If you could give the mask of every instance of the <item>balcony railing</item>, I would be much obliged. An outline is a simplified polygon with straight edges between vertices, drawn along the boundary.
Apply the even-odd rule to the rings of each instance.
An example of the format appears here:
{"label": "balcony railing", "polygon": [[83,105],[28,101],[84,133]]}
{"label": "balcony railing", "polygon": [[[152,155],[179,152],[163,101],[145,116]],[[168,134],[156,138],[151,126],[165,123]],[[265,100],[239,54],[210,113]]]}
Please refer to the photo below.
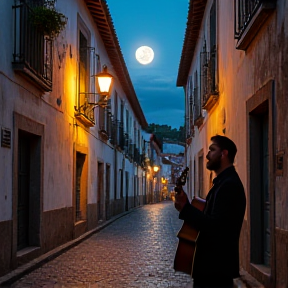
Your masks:
{"label": "balcony railing", "polygon": [[52,65],[53,61],[52,54],[52,41],[39,32],[37,30],[32,24],[30,20],[31,13],[33,13],[32,9],[27,5],[26,1],[20,1],[20,3],[12,7],[14,14],[14,32],[13,65],[14,70],[20,73],[31,81],[43,91],[52,91],[52,71],[53,73]]}
{"label": "balcony railing", "polygon": [[113,115],[111,118],[112,124],[111,129],[110,142],[112,145],[116,145],[117,137],[117,120],[116,122],[113,118]]}
{"label": "balcony railing", "polygon": [[[75,111],[75,117],[84,124],[89,127],[91,127],[95,125],[95,119],[94,112],[95,106],[88,103],[88,95],[92,93],[84,93],[84,92],[78,94],[78,107],[75,106],[76,113]],[[98,112],[101,114],[101,112],[104,113],[104,111],[103,111]],[[79,104],[81,103],[82,105]]]}
{"label": "balcony railing", "polygon": [[195,104],[194,108],[194,112],[193,117],[194,115],[193,124],[199,127],[201,126],[203,122],[202,109],[201,104],[201,100],[200,96],[199,89],[198,87],[195,87],[193,91],[194,102]]}
{"label": "balcony railing", "polygon": [[135,148],[134,153],[134,162],[138,164],[140,166],[142,165],[142,161],[140,152],[138,148]]}
{"label": "balcony railing", "polygon": [[124,151],[125,147],[126,139],[124,133],[124,126],[123,122],[120,121],[118,124],[119,124],[118,129],[118,145],[121,150]]}
{"label": "balcony railing", "polygon": [[201,88],[202,104],[202,108],[208,110],[210,110],[214,105],[217,101],[219,95],[216,80],[216,49],[214,46],[211,51],[211,53],[206,52],[204,48],[204,50],[201,54]]}
{"label": "balcony railing", "polygon": [[273,11],[275,9],[277,0],[234,0],[235,12],[235,37],[238,41],[236,47],[238,49],[242,50],[246,50],[251,42],[254,38],[263,25],[266,20]]}

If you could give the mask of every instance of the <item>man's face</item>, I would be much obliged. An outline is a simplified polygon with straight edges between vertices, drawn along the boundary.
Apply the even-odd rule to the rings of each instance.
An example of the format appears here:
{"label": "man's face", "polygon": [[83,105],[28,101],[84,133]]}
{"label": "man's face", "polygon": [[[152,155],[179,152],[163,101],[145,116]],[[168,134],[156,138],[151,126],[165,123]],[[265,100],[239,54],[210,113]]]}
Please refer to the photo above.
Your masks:
{"label": "man's face", "polygon": [[208,161],[206,164],[206,168],[209,170],[217,171],[221,166],[222,151],[221,150],[219,146],[214,142],[211,142],[213,143],[209,146],[209,150],[206,156],[206,157]]}

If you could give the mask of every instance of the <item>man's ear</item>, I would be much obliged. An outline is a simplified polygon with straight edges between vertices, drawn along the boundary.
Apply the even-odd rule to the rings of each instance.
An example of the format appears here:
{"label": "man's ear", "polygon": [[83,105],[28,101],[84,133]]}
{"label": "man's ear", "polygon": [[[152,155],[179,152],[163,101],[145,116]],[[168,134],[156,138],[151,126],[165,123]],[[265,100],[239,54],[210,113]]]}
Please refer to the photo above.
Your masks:
{"label": "man's ear", "polygon": [[223,151],[222,149],[222,156],[228,157],[228,150],[224,149]]}

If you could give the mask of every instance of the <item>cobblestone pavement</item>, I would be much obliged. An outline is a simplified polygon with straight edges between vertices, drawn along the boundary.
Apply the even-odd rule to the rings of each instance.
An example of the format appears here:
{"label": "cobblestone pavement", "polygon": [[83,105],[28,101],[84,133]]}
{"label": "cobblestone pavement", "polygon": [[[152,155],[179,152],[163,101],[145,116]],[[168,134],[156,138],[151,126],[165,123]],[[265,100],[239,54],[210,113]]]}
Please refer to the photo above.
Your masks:
{"label": "cobblestone pavement", "polygon": [[173,261],[178,241],[176,235],[183,222],[178,219],[178,214],[171,201],[165,201],[157,204],[147,205],[135,210],[114,222],[104,229],[47,263],[28,274],[10,286],[12,288],[87,288],[111,287],[115,288],[132,287],[188,287],[191,280],[189,275],[173,271]]}
{"label": "cobblestone pavement", "polygon": [[[125,288],[149,288],[158,287],[163,288],[168,287],[175,288],[179,287],[188,288],[193,288],[192,280],[189,275],[174,271],[173,263],[178,240],[176,236],[183,223],[179,218],[172,201],[165,201],[157,204],[148,205],[132,210],[128,213],[124,213],[112,221],[108,226],[104,225],[103,229],[81,242],[76,240],[79,244],[59,255],[57,251],[47,253],[49,261],[42,261],[41,257],[28,263],[26,268],[22,267],[11,272],[11,275],[1,277],[0,286],[7,288]],[[235,279],[234,288],[265,288],[250,275],[243,271],[240,279]],[[19,279],[18,275],[26,275],[12,284],[4,284],[10,276]],[[31,273],[25,274],[30,266],[34,269]],[[54,257],[50,257],[54,252]],[[38,263],[47,263],[42,265]]]}

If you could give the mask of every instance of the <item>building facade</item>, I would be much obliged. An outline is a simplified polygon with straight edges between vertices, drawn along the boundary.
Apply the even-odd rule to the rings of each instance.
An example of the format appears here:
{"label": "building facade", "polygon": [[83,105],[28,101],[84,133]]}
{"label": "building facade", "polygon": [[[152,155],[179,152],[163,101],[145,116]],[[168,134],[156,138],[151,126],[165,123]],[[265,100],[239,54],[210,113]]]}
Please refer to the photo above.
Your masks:
{"label": "building facade", "polygon": [[205,168],[205,159],[211,136],[218,134],[227,136],[235,142],[238,148],[235,165],[245,188],[247,199],[247,207],[240,240],[240,257],[241,267],[259,281],[266,287],[288,287],[287,272],[288,274],[287,253],[288,234],[287,199],[288,182],[287,135],[288,116],[286,110],[288,81],[287,76],[288,23],[287,19],[288,7],[287,1],[251,0],[220,1],[212,0],[190,0],[187,26],[178,73],[177,86],[184,87],[186,103],[186,162],[190,169],[190,179],[195,179],[187,184],[191,196],[196,195],[205,198],[211,186],[214,175]]}
{"label": "building facade", "polygon": [[[106,1],[94,0],[69,0],[69,6],[65,0],[57,0],[53,5],[54,10],[62,13],[60,18],[66,23],[64,30],[54,37],[40,29],[33,21],[36,6],[42,1],[24,0],[0,1],[1,50],[0,57],[0,124],[1,128],[0,167],[0,228],[1,238],[0,261],[0,276],[41,255],[96,228],[99,223],[129,209],[146,203],[146,189],[143,160],[144,146],[143,129],[148,125],[138,101],[123,58]],[[109,100],[102,97],[96,87],[95,75],[101,71],[104,64],[113,78],[113,84]],[[44,6],[54,1],[46,1]]]}

